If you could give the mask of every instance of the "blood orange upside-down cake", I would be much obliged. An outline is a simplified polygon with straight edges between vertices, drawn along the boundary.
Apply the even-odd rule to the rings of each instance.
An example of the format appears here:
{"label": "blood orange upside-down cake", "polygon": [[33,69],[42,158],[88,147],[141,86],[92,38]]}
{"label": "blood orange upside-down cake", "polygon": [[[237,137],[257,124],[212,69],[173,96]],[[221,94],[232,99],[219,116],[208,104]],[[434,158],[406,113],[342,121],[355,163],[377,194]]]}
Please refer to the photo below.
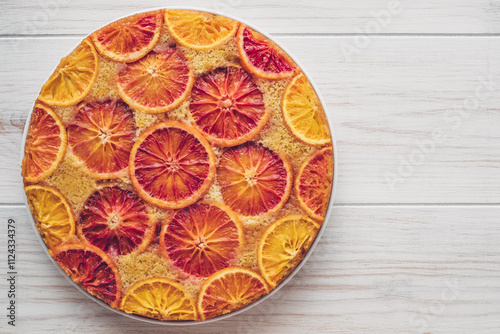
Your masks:
{"label": "blood orange upside-down cake", "polygon": [[332,140],[323,108],[307,77],[288,55],[272,41],[250,27],[227,17],[200,11],[167,9],[137,14],[116,21],[92,33],[64,58],[41,89],[31,114],[22,163],[22,174],[29,206],[37,228],[52,257],[71,279],[89,293],[123,312],[166,321],[210,319],[244,307],[270,292],[292,272],[308,251],[325,219],[333,180],[333,159]]}

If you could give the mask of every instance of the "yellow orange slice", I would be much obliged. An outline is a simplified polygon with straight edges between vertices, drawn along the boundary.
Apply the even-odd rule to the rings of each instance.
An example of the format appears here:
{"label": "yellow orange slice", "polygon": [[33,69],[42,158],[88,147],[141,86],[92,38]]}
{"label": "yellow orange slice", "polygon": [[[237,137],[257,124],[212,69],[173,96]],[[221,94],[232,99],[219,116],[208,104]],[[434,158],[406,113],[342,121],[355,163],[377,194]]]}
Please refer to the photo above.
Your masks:
{"label": "yellow orange slice", "polygon": [[188,274],[198,277],[207,277],[217,271],[228,267],[234,263],[243,245],[243,234],[241,225],[235,214],[228,208],[222,204],[205,202],[198,202],[177,212],[169,223],[165,225],[160,236],[160,249],[173,264],[177,268]]}
{"label": "yellow orange slice", "polygon": [[143,280],[136,283],[128,289],[121,302],[121,309],[127,313],[140,315],[161,320],[197,320],[195,304],[193,299],[187,290],[179,283],[166,278],[159,278],[155,277]]}
{"label": "yellow orange slice", "polygon": [[97,247],[87,244],[65,244],[56,247],[48,251],[53,258],[71,279],[89,293],[98,298],[102,299],[114,308],[118,307],[121,299],[122,291],[121,279],[116,266],[109,256]]}
{"label": "yellow orange slice", "polygon": [[245,216],[256,216],[273,213],[282,208],[288,199],[292,185],[292,172],[291,167],[287,159],[260,144],[251,142],[228,149],[222,154],[217,171],[217,181],[220,186],[224,202],[233,210]]}
{"label": "yellow orange slice", "polygon": [[262,275],[269,284],[273,288],[287,276],[297,265],[302,259],[309,249],[319,229],[320,225],[305,215],[292,215],[279,219],[267,228],[260,240],[257,253],[259,267]]}
{"label": "yellow orange slice", "polygon": [[85,40],[69,55],[63,58],[54,72],[42,88],[39,96],[39,100],[48,104],[58,106],[66,106],[73,105],[81,101],[87,94],[90,90],[97,77],[98,71],[98,55],[93,45],[88,40]]}
{"label": "yellow orange slice", "polygon": [[163,23],[163,10],[153,12],[139,13],[116,21],[98,30],[91,35],[92,40],[99,53],[113,60],[120,62],[133,62],[145,56],[148,52],[152,50],[159,40]]}
{"label": "yellow orange slice", "polygon": [[65,155],[67,144],[67,140],[66,131],[59,117],[50,109],[37,103],[32,113],[26,140],[24,156],[22,164],[22,175],[26,181],[35,183],[43,180],[53,174],[60,164]]}
{"label": "yellow orange slice", "polygon": [[228,313],[241,308],[253,302],[269,292],[269,288],[263,278],[253,271],[245,268],[235,267],[230,267],[217,272],[208,278],[202,286],[199,295],[197,307],[202,320],[204,320]]}
{"label": "yellow orange slice", "polygon": [[333,152],[331,147],[326,147],[313,154],[303,162],[297,174],[294,189],[301,206],[307,213],[311,217],[319,221],[323,221],[328,207],[333,179]]}
{"label": "yellow orange slice", "polygon": [[212,183],[215,173],[215,155],[206,139],[195,129],[180,122],[163,122],[155,125],[146,130],[138,139],[134,145],[130,156],[129,167],[132,184],[141,197],[152,204],[165,208],[179,209],[192,204],[202,196]]}
{"label": "yellow orange slice", "polygon": [[75,235],[75,221],[73,212],[68,202],[62,193],[55,188],[43,185],[32,185],[25,188],[28,201],[37,229],[49,248],[56,246],[69,240]]}
{"label": "yellow orange slice", "polygon": [[174,109],[184,101],[191,90],[194,81],[193,74],[191,67],[186,59],[180,51],[173,47],[170,47],[157,52],[151,51],[148,55],[133,63],[126,64],[124,68],[119,72],[117,82],[118,92],[122,99],[131,106],[142,111],[150,113],[159,113],[168,111]]}
{"label": "yellow orange slice", "polygon": [[320,101],[311,85],[305,75],[301,73],[294,77],[288,85],[285,91],[282,102],[283,117],[286,125],[295,137],[306,144],[316,146],[325,145],[331,143],[331,138],[327,121]]}
{"label": "yellow orange slice", "polygon": [[186,47],[200,50],[204,50],[215,47],[222,44],[235,35],[238,26],[238,22],[223,16],[209,13],[192,10],[165,10],[165,23],[176,42]]}

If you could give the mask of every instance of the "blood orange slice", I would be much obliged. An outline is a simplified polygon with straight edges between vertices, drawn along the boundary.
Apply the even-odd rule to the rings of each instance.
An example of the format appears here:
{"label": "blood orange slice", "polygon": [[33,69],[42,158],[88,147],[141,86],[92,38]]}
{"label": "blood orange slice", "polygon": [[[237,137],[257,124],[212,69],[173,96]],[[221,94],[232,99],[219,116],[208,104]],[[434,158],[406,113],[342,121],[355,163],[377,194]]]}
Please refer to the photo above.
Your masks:
{"label": "blood orange slice", "polygon": [[47,186],[37,185],[32,185],[25,188],[28,201],[37,229],[42,236],[48,247],[51,248],[69,240],[75,235],[75,224],[73,212],[68,202],[62,193],[55,188]]}
{"label": "blood orange slice", "polygon": [[78,112],[72,124],[68,126],[68,141],[72,151],[85,166],[89,174],[96,178],[103,179],[119,177],[128,165],[129,155],[133,145],[136,134],[135,124],[133,114],[129,107],[121,101],[108,100],[101,102],[97,101],[86,103],[79,107]]}
{"label": "blood orange slice", "polygon": [[202,286],[199,294],[198,305],[198,311],[202,320],[204,320],[228,313],[241,308],[251,303],[269,292],[267,285],[260,275],[246,268],[230,267],[217,272],[208,278]]}
{"label": "blood orange slice", "polygon": [[105,301],[111,306],[116,308],[119,304],[121,298],[122,290],[121,279],[118,273],[115,263],[100,249],[91,245],[85,244],[67,244],[56,247],[49,251],[54,259],[71,279],[89,293]]}
{"label": "blood orange slice", "polygon": [[104,251],[110,256],[115,257],[128,254],[134,251],[140,252],[146,249],[154,235],[155,227],[149,216],[145,203],[134,192],[123,190],[117,187],[106,187],[96,191],[88,198],[81,211],[77,222],[78,232],[81,237]]}
{"label": "blood orange slice", "polygon": [[304,161],[299,170],[296,179],[294,189],[301,206],[311,218],[322,221],[325,217],[328,206],[333,178],[333,152],[331,147],[327,147],[317,152]]}
{"label": "blood orange slice", "polygon": [[61,60],[57,68],[42,88],[39,96],[39,100],[48,104],[58,106],[66,106],[73,105],[82,100],[90,90],[97,77],[98,71],[98,55],[93,45],[86,39],[70,54]]}
{"label": "blood orange slice", "polygon": [[220,68],[197,79],[192,91],[192,100],[190,104],[190,111],[198,127],[214,145],[225,147],[241,144],[253,138],[262,128],[269,118],[270,112],[265,108],[263,96],[250,75],[242,69],[234,67]]}
{"label": "blood orange slice", "polygon": [[281,79],[291,77],[295,72],[297,68],[291,58],[274,43],[265,37],[241,24],[237,34],[237,41],[238,51],[240,56],[241,64],[246,70],[263,78],[270,79]]}
{"label": "blood orange slice", "polygon": [[259,267],[262,275],[273,289],[281,281],[293,270],[306,254],[315,238],[320,226],[310,218],[304,215],[291,215],[280,219],[267,228],[260,240],[257,253]]}
{"label": "blood orange slice", "polygon": [[141,13],[124,18],[114,22],[98,30],[91,35],[92,40],[99,53],[113,60],[120,62],[132,62],[141,58],[154,48],[159,39],[163,22],[163,11]]}
{"label": "blood orange slice", "polygon": [[131,153],[129,165],[131,180],[134,187],[142,198],[155,205],[165,208],[183,208],[197,201],[211,185],[215,174],[215,155],[206,139],[196,129],[178,122],[164,122],[152,126],[141,135],[134,145]]}
{"label": "blood orange slice", "polygon": [[217,178],[224,202],[233,210],[245,216],[254,216],[273,213],[283,207],[289,196],[292,185],[292,171],[289,162],[283,157],[259,144],[251,142],[227,150],[222,154],[217,172]]}
{"label": "blood orange slice", "polygon": [[166,25],[175,40],[180,44],[186,47],[200,50],[204,50],[215,47],[222,44],[235,35],[238,26],[238,22],[223,16],[194,10],[166,10],[165,17]]}
{"label": "blood orange slice", "polygon": [[161,320],[196,320],[196,310],[194,301],[189,292],[179,283],[169,279],[153,277],[138,282],[128,289],[121,303],[121,309],[127,313],[132,314],[136,314],[147,317],[154,318]]}
{"label": "blood orange slice", "polygon": [[136,62],[127,64],[119,73],[117,84],[119,94],[123,100],[133,107],[149,113],[158,113],[168,111],[174,109],[184,101],[191,89],[194,81],[192,69],[183,54],[174,47],[170,47],[160,52],[151,52],[147,55]]}
{"label": "blood orange slice", "polygon": [[194,204],[177,212],[171,221],[163,229],[160,238],[160,247],[163,252],[172,262],[174,266],[186,273],[198,277],[207,277],[217,271],[228,267],[233,264],[240,251],[243,244],[243,234],[239,220],[228,208],[220,204],[203,202]]}
{"label": "blood orange slice", "polygon": [[58,116],[50,109],[40,104],[36,104],[32,114],[26,140],[24,156],[22,164],[22,176],[29,182],[40,182],[53,174],[60,164],[66,152],[67,142],[66,132],[62,123]]}
{"label": "blood orange slice", "polygon": [[283,117],[287,127],[297,139],[309,145],[316,146],[326,145],[332,142],[325,114],[320,101],[308,79],[304,74],[300,73],[292,79],[285,90],[282,102]]}

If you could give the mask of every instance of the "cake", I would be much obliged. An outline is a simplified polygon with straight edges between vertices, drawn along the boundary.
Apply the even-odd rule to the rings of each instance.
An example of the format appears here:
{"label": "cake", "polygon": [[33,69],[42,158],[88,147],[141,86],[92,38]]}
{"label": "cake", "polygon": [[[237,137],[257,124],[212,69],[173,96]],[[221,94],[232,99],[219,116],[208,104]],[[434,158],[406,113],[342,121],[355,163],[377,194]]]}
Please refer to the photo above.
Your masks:
{"label": "cake", "polygon": [[333,155],[332,140],[323,107],[307,77],[287,53],[261,33],[233,19],[202,11],[164,9],[132,15],[116,21],[92,33],[62,60],[40,91],[29,120],[22,169],[25,190],[35,225],[53,259],[82,289],[120,311],[163,321],[202,321],[235,311],[261,298],[279,285],[304,258],[323,223],[329,203],[333,179]]}

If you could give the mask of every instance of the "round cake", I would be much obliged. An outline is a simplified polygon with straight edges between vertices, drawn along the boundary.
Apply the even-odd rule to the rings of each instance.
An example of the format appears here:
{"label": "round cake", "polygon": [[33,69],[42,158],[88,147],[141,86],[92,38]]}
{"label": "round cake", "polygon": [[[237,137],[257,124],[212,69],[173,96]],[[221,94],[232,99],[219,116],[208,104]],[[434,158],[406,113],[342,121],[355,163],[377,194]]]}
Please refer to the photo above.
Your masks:
{"label": "round cake", "polygon": [[118,20],[92,33],[62,60],[43,86],[35,103],[27,129],[22,169],[25,191],[35,225],[51,256],[70,278],[84,290],[120,311],[163,321],[202,321],[232,312],[256,301],[277,287],[300,263],[312,245],[323,223],[329,205],[334,173],[332,138],[322,105],[311,83],[292,58],[271,40],[254,29],[227,17],[202,11],[164,9],[132,15]]}

